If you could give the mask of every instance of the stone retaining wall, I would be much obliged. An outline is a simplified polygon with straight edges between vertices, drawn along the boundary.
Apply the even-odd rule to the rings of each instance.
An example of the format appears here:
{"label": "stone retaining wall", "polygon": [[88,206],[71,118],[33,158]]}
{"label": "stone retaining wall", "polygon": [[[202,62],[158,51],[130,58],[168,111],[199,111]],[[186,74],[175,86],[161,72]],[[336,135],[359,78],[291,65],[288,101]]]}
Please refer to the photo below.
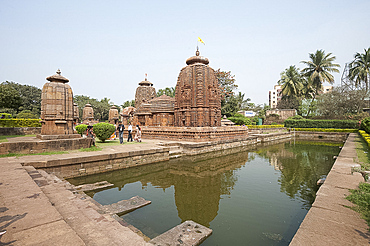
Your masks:
{"label": "stone retaining wall", "polygon": [[69,178],[94,174],[132,167],[169,160],[169,148],[165,147],[156,149],[146,150],[131,152],[126,152],[107,154],[101,155],[97,154],[86,157],[59,159],[41,162],[23,163],[21,165],[31,165],[37,168],[41,168],[49,173],[53,173],[57,176],[65,178]]}
{"label": "stone retaining wall", "polygon": [[91,145],[91,138],[76,138],[74,139],[68,139],[50,140],[40,141],[18,142],[4,142],[0,143],[0,154],[4,154],[15,153],[24,154],[39,153],[55,151],[63,151],[79,149],[84,148],[89,148]]}
{"label": "stone retaining wall", "polygon": [[341,141],[345,141],[349,135],[349,133],[341,132],[323,132],[303,131],[291,131],[292,135],[296,137],[296,138],[300,138],[310,140],[324,140]]}
{"label": "stone retaining wall", "polygon": [[215,141],[232,139],[236,140],[241,139],[239,140],[245,139],[248,135],[248,127],[232,126],[226,127],[142,127],[142,138],[151,139],[173,140],[182,141],[202,142],[207,141]]}
{"label": "stone retaining wall", "polygon": [[11,135],[34,135],[41,134],[41,127],[0,127],[0,136]]}

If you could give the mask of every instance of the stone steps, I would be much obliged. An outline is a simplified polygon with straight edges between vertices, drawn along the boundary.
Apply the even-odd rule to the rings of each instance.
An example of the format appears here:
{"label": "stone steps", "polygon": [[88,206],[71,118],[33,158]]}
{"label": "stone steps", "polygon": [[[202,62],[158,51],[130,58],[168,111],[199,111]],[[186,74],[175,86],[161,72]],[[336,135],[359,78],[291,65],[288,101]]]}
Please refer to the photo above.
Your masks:
{"label": "stone steps", "polygon": [[72,185],[67,182],[47,173],[42,170],[37,170],[32,167],[25,167],[31,176],[48,198],[51,203],[57,210],[70,227],[75,231],[77,235],[81,238],[85,245],[152,245],[145,242],[144,239],[127,227],[123,226],[109,214],[102,214],[98,212],[100,208],[93,199],[87,197],[84,193],[75,191]]}

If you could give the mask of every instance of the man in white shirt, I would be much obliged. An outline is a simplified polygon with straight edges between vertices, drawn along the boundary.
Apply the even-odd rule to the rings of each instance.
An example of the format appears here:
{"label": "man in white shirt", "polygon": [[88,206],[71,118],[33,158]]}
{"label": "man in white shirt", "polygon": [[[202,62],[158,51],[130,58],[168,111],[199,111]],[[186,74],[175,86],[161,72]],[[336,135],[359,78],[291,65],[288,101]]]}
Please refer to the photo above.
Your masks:
{"label": "man in white shirt", "polygon": [[132,134],[132,127],[131,123],[129,123],[128,130],[128,138],[127,142],[129,142],[131,139],[131,143],[133,141]]}

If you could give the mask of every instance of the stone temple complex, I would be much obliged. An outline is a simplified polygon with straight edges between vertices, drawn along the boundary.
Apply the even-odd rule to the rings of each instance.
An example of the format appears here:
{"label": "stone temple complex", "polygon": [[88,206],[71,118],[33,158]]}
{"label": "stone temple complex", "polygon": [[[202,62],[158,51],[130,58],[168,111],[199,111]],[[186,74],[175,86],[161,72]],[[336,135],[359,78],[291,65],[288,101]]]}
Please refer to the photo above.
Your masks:
{"label": "stone temple complex", "polygon": [[136,108],[140,107],[141,104],[146,103],[150,100],[156,97],[156,93],[155,88],[154,88],[152,83],[146,80],[148,79],[146,77],[145,80],[140,82],[139,85],[140,86],[136,89],[135,100],[135,106]]}
{"label": "stone temple complex", "polygon": [[45,83],[42,90],[41,101],[41,120],[42,125],[41,134],[37,137],[41,139],[69,138],[80,137],[78,134],[74,134],[73,124],[74,120],[74,112],[73,95],[71,87],[67,84],[69,81],[68,79],[62,76],[59,68],[55,75],[50,76],[46,78],[49,82]]}

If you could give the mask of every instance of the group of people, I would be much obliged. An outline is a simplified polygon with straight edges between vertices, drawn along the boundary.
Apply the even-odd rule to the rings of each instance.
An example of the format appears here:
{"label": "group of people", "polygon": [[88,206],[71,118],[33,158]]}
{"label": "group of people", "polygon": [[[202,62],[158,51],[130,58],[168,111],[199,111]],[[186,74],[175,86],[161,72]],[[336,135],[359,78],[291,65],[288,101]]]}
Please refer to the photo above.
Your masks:
{"label": "group of people", "polygon": [[[129,123],[128,130],[128,137],[127,142],[133,141],[134,140],[138,142],[141,142],[141,129],[139,125],[136,125],[136,133],[134,139],[132,137],[132,127],[131,123]],[[121,121],[120,121],[117,127],[117,130],[119,137],[120,144],[123,144],[123,134],[125,127],[122,123]]]}
{"label": "group of people", "polygon": [[[136,133],[134,139],[132,136],[132,127],[131,123],[129,123],[128,130],[128,137],[127,142],[133,141],[134,140],[138,142],[141,142],[141,129],[139,125],[136,125]],[[123,133],[125,129],[125,127],[120,120],[119,123],[117,127],[116,126],[116,130],[112,135],[110,139],[115,139],[115,136],[117,136],[117,132],[118,133],[120,144],[123,144]],[[95,146],[95,135],[93,131],[93,126],[89,123],[88,127],[87,125],[86,136],[92,138],[93,140],[92,145]]]}

